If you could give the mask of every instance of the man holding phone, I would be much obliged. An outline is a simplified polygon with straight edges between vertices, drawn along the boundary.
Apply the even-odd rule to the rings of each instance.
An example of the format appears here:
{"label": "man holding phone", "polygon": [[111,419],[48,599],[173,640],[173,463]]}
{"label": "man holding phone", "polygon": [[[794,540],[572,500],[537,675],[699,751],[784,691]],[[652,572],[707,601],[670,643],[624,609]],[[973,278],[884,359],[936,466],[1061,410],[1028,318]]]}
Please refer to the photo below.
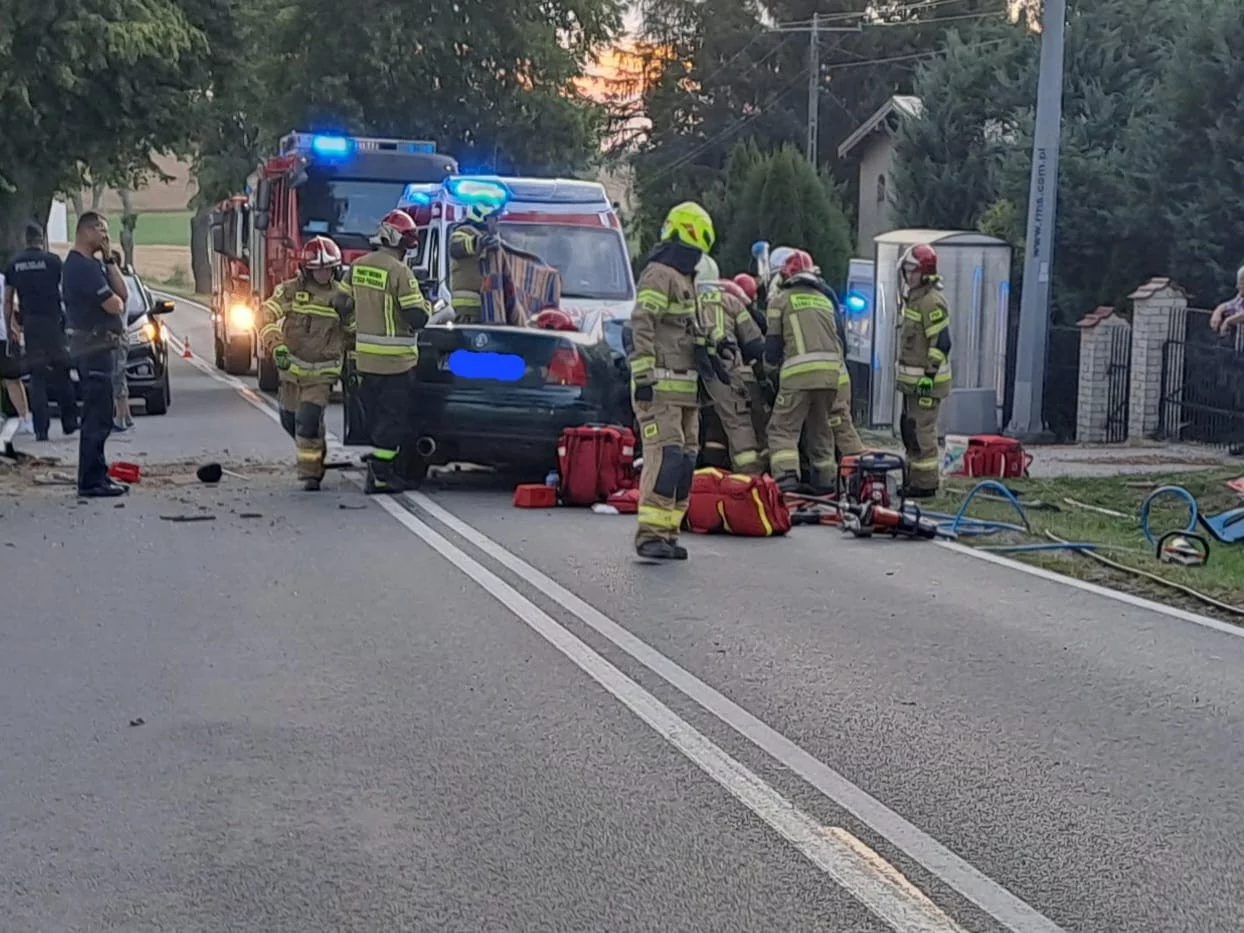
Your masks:
{"label": "man holding phone", "polygon": [[128,488],[110,481],[104,445],[112,429],[114,413],[113,375],[115,354],[125,334],[124,317],[128,291],[111,246],[107,220],[96,212],[87,211],[78,218],[74,245],[64,262],[62,273],[62,292],[69,329],[71,352],[76,361],[83,394],[77,482],[79,495],[92,498],[124,495]]}

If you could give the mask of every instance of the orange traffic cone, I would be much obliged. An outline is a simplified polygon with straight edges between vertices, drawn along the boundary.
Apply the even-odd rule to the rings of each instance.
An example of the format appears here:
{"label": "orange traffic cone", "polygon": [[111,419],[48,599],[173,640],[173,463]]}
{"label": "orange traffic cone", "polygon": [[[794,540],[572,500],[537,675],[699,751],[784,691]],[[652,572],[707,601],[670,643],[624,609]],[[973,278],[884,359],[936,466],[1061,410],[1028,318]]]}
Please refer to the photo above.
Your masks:
{"label": "orange traffic cone", "polygon": [[181,355],[183,359],[193,359],[193,355],[191,351],[189,337],[187,336],[183,338],[183,351]]}

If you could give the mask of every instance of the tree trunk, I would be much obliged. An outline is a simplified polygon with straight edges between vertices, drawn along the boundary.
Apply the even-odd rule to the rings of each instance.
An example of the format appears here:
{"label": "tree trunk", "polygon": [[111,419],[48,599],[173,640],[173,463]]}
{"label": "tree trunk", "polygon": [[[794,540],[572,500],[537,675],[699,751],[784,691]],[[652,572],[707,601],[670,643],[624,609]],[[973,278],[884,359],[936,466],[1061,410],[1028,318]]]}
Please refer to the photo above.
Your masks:
{"label": "tree trunk", "polygon": [[91,202],[90,211],[99,211],[100,205],[105,188],[103,184],[93,184],[91,187]]}
{"label": "tree trunk", "polygon": [[212,294],[212,279],[210,259],[210,220],[211,208],[207,205],[200,205],[191,220],[191,250],[192,272],[196,294],[205,295]]}
{"label": "tree trunk", "polygon": [[47,184],[31,173],[19,170],[11,173],[15,191],[0,195],[0,262],[6,264],[12,255],[24,248],[26,225],[36,223],[42,227],[46,225],[50,213],[53,197]]}
{"label": "tree trunk", "polygon": [[132,267],[135,265],[134,248],[134,230],[138,221],[138,217],[132,209],[131,193],[128,188],[121,187],[118,191],[122,206],[121,229],[120,238],[126,264]]}
{"label": "tree trunk", "polygon": [[81,191],[77,191],[68,195],[69,203],[72,208],[75,220],[84,212],[84,203],[81,195]]}

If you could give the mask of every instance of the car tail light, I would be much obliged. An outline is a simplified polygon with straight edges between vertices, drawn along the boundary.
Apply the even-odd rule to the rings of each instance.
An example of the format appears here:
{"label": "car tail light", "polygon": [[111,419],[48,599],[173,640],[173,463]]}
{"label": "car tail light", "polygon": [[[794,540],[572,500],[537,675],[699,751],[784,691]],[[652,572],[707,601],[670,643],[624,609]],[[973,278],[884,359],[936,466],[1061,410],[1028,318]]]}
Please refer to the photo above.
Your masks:
{"label": "car tail light", "polygon": [[555,349],[547,367],[546,383],[556,385],[587,386],[587,370],[585,362],[579,350],[573,347],[560,347]]}

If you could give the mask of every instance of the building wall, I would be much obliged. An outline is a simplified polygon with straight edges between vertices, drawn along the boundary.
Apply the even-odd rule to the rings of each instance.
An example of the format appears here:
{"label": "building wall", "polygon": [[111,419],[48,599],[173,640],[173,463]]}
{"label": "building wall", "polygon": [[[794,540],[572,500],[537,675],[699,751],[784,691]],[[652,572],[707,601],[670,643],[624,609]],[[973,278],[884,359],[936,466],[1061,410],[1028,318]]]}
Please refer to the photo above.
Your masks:
{"label": "building wall", "polygon": [[893,141],[888,134],[879,132],[859,147],[859,193],[856,255],[860,258],[872,259],[874,254],[873,240],[876,235],[895,229],[892,170],[894,163]]}

